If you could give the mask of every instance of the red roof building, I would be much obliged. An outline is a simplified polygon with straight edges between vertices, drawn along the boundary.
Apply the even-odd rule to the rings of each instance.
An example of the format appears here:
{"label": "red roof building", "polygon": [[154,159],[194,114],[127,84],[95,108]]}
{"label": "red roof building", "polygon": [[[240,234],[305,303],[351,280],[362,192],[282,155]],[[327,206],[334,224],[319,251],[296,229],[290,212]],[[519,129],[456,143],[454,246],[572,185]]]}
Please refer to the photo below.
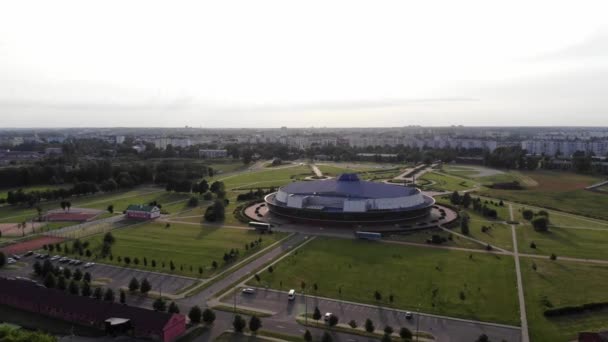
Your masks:
{"label": "red roof building", "polygon": [[106,329],[106,321],[110,318],[122,318],[130,321],[134,337],[149,338],[160,341],[173,341],[184,333],[186,320],[184,315],[153,311],[141,308],[74,295],[60,290],[46,288],[32,281],[24,280],[0,278],[0,304],[7,305],[19,309],[103,330]]}

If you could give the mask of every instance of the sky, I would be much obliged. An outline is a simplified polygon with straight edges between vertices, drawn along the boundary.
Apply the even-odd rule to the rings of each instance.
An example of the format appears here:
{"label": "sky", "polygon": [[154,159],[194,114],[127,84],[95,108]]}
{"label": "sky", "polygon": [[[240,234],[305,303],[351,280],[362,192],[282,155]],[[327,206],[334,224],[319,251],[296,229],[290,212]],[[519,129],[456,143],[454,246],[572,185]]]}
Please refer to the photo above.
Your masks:
{"label": "sky", "polygon": [[419,125],[427,126],[608,126],[608,1],[358,1],[304,0],[140,1],[36,1],[0,1],[0,127],[204,127],[373,127]]}

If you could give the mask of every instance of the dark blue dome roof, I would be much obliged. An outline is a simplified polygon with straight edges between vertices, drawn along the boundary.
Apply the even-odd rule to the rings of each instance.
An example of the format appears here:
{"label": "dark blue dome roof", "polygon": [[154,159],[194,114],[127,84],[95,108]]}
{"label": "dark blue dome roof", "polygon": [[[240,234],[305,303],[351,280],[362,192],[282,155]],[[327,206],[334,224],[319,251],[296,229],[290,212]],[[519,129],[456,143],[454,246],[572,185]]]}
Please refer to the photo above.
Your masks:
{"label": "dark blue dome roof", "polygon": [[419,191],[415,188],[376,182],[364,181],[360,180],[356,174],[342,174],[337,179],[295,182],[280,188],[284,191],[289,194],[338,196],[358,198],[389,198],[402,197],[414,195]]}

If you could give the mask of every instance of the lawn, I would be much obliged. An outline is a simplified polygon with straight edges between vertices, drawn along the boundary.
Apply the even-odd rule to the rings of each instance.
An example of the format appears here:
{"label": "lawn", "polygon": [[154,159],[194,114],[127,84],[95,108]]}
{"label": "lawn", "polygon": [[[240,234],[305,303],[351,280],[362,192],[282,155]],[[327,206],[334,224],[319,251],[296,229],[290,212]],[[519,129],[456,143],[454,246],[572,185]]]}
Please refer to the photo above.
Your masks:
{"label": "lawn", "polygon": [[479,193],[488,197],[499,198],[511,201],[588,216],[603,219],[608,219],[608,212],[605,210],[608,206],[608,196],[605,194],[584,190],[586,186],[596,183],[600,178],[584,175],[564,172],[544,171],[537,171],[533,172],[524,172],[525,175],[534,179],[538,184],[537,186],[525,188],[524,190],[501,190],[486,188],[479,189]]}
{"label": "lawn", "polygon": [[[513,250],[513,243],[511,227],[509,225],[493,221],[489,221],[482,216],[469,210],[468,211],[470,217],[469,230],[469,236],[475,239],[483,241],[493,246],[501,247],[502,249]],[[485,232],[482,231],[483,226],[490,228]],[[460,228],[455,228],[455,231],[460,232]]]}
{"label": "lawn", "polygon": [[[198,276],[198,268],[203,266],[204,270],[203,276],[207,277],[231,264],[224,264],[223,255],[233,249],[239,249],[240,260],[246,256],[260,250],[282,238],[286,234],[278,233],[261,235],[252,230],[225,228],[216,228],[185,224],[172,223],[169,228],[165,228],[165,223],[149,223],[111,232],[117,241],[112,247],[112,261],[108,257],[104,260],[98,259],[98,262],[124,265],[124,262],[118,262],[117,257],[123,258],[127,256],[133,259],[137,257],[140,261],[138,268],[170,273],[169,264],[172,260],[176,267],[174,273],[189,276]],[[97,235],[87,239],[91,245],[90,249],[93,254],[100,254],[103,236]],[[261,246],[250,250],[245,250],[245,245],[259,238],[263,238]],[[215,271],[211,266],[214,260],[221,266]],[[148,259],[148,268],[142,265],[144,257]],[[155,269],[150,266],[153,259],[158,263]],[[191,273],[190,266],[194,269]],[[165,267],[161,267],[164,261]],[[179,269],[183,264],[183,270]]]}
{"label": "lawn", "polygon": [[[521,253],[549,255],[553,253],[558,256],[563,256],[594,259],[608,259],[608,229],[601,230],[579,229],[551,227],[548,232],[537,232],[530,224],[517,227],[518,246]],[[533,241],[536,245],[535,249],[530,247]]]}
{"label": "lawn", "polygon": [[[396,241],[410,242],[414,243],[425,244],[427,240],[431,239],[433,235],[437,235],[446,239],[447,241],[440,246],[457,247],[475,249],[483,249],[483,246],[475,242],[447,232],[438,228],[433,229],[427,229],[409,233],[395,234],[389,236],[388,239]],[[452,234],[452,240],[447,239]],[[459,228],[454,231],[459,232]]]}
{"label": "lawn", "polygon": [[210,181],[219,180],[224,182],[226,190],[230,190],[240,188],[247,189],[261,187],[276,187],[284,185],[291,182],[296,179],[314,175],[308,165],[298,165],[296,166],[284,167],[277,169],[269,169],[258,171],[248,171],[234,175],[222,178],[221,176],[215,177]]}
{"label": "lawn", "polygon": [[[127,191],[98,194],[87,196],[69,198],[73,207],[81,207],[105,210],[109,204],[113,204],[115,212],[120,212],[126,208],[130,203],[147,203],[151,201],[160,199],[160,204],[165,203],[165,199],[175,200],[178,197],[163,197],[167,194],[164,190],[157,188],[140,188]],[[37,215],[36,209],[25,206],[4,206],[0,208],[0,223],[18,222],[29,219]],[[59,201],[53,201],[51,202],[44,202],[40,204],[44,211],[52,209],[60,209]],[[179,195],[181,199],[186,195]]]}
{"label": "lawn", "polygon": [[[268,285],[273,288],[285,290],[292,288],[299,289],[303,280],[311,289],[314,283],[318,285],[317,295],[322,296],[412,310],[419,308],[424,312],[494,322],[519,325],[514,262],[512,257],[476,253],[470,258],[467,252],[355,240],[317,238],[277,264],[272,273],[264,271],[259,284],[254,279],[249,282],[253,285]],[[379,302],[374,299],[375,290],[383,296]],[[394,303],[389,302],[390,293],[394,296]]]}
{"label": "lawn", "polygon": [[454,191],[461,191],[470,189],[475,187],[476,185],[475,181],[468,180],[434,172],[427,172],[419,179],[425,180],[433,182],[427,186],[423,186],[424,190]]}
{"label": "lawn", "polygon": [[[530,336],[532,341],[569,341],[576,340],[578,331],[595,331],[608,329],[608,311],[574,315],[557,318],[547,318],[542,314],[549,304],[555,308],[559,307],[577,305],[594,302],[608,302],[608,293],[605,288],[608,277],[608,266],[556,261],[522,258],[521,263]],[[535,272],[532,267],[533,262],[538,267]]]}

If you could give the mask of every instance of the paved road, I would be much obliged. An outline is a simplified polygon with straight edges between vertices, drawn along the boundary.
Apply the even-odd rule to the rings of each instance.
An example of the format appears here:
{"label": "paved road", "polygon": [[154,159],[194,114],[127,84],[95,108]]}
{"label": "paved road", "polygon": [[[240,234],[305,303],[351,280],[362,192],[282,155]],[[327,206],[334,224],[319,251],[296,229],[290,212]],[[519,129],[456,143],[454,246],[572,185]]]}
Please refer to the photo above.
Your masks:
{"label": "paved road", "polygon": [[[492,340],[520,341],[521,334],[519,327],[491,324],[425,314],[416,314],[413,320],[406,320],[404,311],[385,308],[324,298],[318,298],[311,296],[306,296],[298,295],[295,301],[288,301],[286,292],[264,289],[258,289],[256,294],[240,294],[236,296],[237,305],[275,312],[273,319],[280,322],[292,322],[297,315],[304,314],[307,305],[309,314],[314,311],[314,307],[318,306],[323,313],[330,312],[337,315],[342,323],[346,323],[354,319],[360,326],[369,317],[378,329],[382,329],[388,324],[396,330],[404,326],[415,332],[417,323],[421,331],[431,332],[435,337],[437,341],[473,341],[483,333],[487,334]],[[234,297],[225,298],[225,304],[232,305]]]}
{"label": "paved road", "polygon": [[[519,256],[518,249],[515,225],[511,225],[513,244],[513,253],[515,262],[516,270],[517,283],[519,306],[520,310],[521,330],[521,338],[522,342],[529,342],[528,326],[527,322],[526,309],[524,297],[523,283],[520,268]],[[512,222],[514,220],[512,204],[509,204],[509,208],[510,218]]]}

